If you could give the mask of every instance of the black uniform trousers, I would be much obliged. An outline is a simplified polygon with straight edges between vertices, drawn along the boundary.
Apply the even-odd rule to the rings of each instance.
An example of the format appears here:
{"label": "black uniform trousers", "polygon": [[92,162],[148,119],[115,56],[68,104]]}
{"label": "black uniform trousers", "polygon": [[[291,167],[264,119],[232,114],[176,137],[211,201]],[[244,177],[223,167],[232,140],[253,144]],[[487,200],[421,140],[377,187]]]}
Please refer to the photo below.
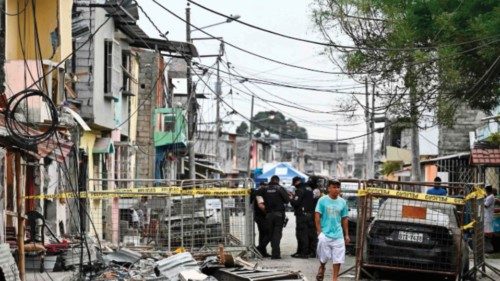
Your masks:
{"label": "black uniform trousers", "polygon": [[314,254],[316,250],[316,246],[317,242],[316,241],[317,235],[315,229],[313,214],[311,213],[301,213],[296,216],[296,234],[298,242],[298,254],[305,255]]}
{"label": "black uniform trousers", "polygon": [[258,243],[258,247],[257,247],[261,253],[262,254],[266,254],[267,252],[265,248],[266,247],[261,247],[263,246],[265,242],[265,238],[267,234],[267,232],[266,221],[265,216],[255,216],[254,221],[256,222],[258,231],[259,232]]}
{"label": "black uniform trousers", "polygon": [[280,241],[282,237],[282,233],[284,221],[284,217],[285,215],[284,211],[277,211],[271,212],[266,214],[266,218],[265,222],[267,230],[267,232],[262,245],[259,245],[260,250],[265,249],[269,242],[271,243],[272,251],[271,256],[275,258],[280,257]]}

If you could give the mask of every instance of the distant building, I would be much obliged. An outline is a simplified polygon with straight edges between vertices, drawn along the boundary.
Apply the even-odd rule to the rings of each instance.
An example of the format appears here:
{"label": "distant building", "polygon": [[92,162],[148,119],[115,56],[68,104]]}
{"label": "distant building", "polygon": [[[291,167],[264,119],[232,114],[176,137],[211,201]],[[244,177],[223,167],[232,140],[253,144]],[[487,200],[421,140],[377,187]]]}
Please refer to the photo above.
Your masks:
{"label": "distant building", "polygon": [[331,140],[318,140],[286,139],[276,143],[278,155],[277,159],[283,162],[291,162],[294,166],[307,173],[312,174],[325,175],[340,178],[350,178],[354,177],[355,165],[355,161],[354,144],[349,142],[338,142]]}

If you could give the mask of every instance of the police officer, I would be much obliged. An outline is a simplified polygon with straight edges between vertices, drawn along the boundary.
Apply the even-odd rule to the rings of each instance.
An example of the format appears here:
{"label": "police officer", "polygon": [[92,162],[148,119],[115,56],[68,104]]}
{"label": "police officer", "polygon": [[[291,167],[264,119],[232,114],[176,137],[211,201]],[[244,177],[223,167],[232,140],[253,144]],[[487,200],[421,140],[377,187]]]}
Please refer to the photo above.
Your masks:
{"label": "police officer", "polygon": [[258,205],[262,208],[265,209],[266,215],[265,225],[266,223],[267,232],[262,245],[259,245],[258,250],[262,253],[265,249],[268,243],[271,242],[272,252],[271,259],[281,259],[280,250],[280,241],[282,237],[282,233],[285,215],[285,204],[289,203],[289,198],[287,193],[283,187],[279,185],[280,180],[278,176],[274,175],[271,179],[269,186],[262,191],[263,202]]}
{"label": "police officer", "polygon": [[294,208],[294,213],[296,217],[296,236],[298,243],[298,249],[297,253],[292,255],[292,257],[299,258],[308,258],[310,254],[315,253],[310,248],[312,245],[316,235],[313,220],[314,214],[315,202],[312,188],[308,185],[302,184],[302,179],[299,177],[295,177],[292,182],[296,188],[295,196],[292,198],[291,203]]}
{"label": "police officer", "polygon": [[259,207],[259,202],[262,202],[263,198],[262,194],[264,190],[267,186],[268,183],[264,182],[259,184],[259,189],[253,189],[251,195],[251,199],[253,203],[254,209],[254,220],[257,225],[257,228],[259,233],[258,244],[257,249],[259,249],[260,253],[263,257],[270,257],[265,247],[261,247],[265,244],[264,243],[267,229],[265,223],[266,214],[264,210]]}

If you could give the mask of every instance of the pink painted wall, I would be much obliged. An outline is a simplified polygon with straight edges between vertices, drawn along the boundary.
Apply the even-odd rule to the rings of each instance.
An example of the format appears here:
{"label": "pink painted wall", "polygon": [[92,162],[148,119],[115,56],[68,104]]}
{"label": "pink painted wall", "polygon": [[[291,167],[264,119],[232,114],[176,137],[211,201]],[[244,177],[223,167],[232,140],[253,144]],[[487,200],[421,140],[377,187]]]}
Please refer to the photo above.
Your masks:
{"label": "pink painted wall", "polygon": [[[5,91],[7,98],[25,89],[29,86],[35,81],[39,79],[39,75],[40,76],[44,75],[42,69],[39,65],[39,61],[29,60],[25,61],[21,60],[11,60],[5,62],[5,79],[6,87]],[[40,107],[41,102],[39,98],[30,99],[30,105]],[[35,85],[34,89],[38,89]],[[33,105],[31,103],[33,100]]]}

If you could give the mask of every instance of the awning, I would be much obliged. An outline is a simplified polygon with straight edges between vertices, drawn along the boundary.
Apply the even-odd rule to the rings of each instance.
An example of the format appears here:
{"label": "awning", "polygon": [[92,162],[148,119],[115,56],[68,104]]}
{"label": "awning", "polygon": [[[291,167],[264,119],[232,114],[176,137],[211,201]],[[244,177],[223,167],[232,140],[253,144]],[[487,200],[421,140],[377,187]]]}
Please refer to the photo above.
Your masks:
{"label": "awning", "polygon": [[460,153],[449,155],[433,158],[432,159],[422,160],[421,159],[420,164],[433,163],[439,161],[451,159],[458,159],[467,158],[471,155],[470,154],[469,152],[464,152]]}
{"label": "awning", "polygon": [[182,56],[199,57],[198,53],[195,47],[192,43],[167,40],[163,39],[150,38],[137,24],[137,20],[139,19],[139,12],[136,4],[132,3],[126,3],[122,6],[117,3],[110,3],[113,5],[104,8],[113,18],[116,27],[130,37],[130,46],[135,47],[161,51],[161,52],[176,53]]}
{"label": "awning", "polygon": [[500,149],[493,149],[489,148],[491,149],[472,149],[471,152],[470,163],[474,165],[498,166],[500,166]]}
{"label": "awning", "polygon": [[[26,153],[39,160],[46,157],[54,159],[58,162],[63,163],[65,159],[71,151],[74,144],[72,141],[66,139],[65,135],[61,134],[60,132],[56,132],[52,137],[34,146],[24,146],[16,142],[10,135],[6,127],[4,114],[0,114],[0,144],[6,147],[16,148]],[[39,135],[41,132],[31,128],[22,124],[18,124],[21,130],[33,135]]]}
{"label": "awning", "polygon": [[97,154],[102,154],[109,153],[111,154],[115,152],[113,141],[112,142],[111,138],[105,137],[103,138],[97,138],[93,148],[92,153]]}
{"label": "awning", "polygon": [[[198,57],[199,55],[196,48],[192,43],[167,40],[165,39],[160,39],[145,37],[141,38],[134,38],[130,45],[134,47],[156,50],[163,52],[174,53],[180,54],[182,56]],[[131,28],[128,26],[124,28]]]}

